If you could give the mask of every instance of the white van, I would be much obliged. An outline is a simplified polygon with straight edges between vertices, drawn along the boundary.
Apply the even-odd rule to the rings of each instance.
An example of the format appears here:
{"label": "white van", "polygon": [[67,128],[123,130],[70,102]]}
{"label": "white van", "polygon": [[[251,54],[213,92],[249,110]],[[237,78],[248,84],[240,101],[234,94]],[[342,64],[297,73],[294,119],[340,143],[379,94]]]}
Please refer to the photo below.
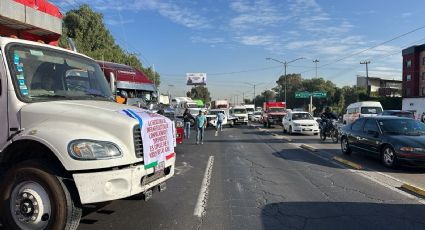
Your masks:
{"label": "white van", "polygon": [[350,104],[347,108],[346,112],[343,116],[343,123],[345,124],[349,124],[353,122],[357,119],[361,117],[366,117],[375,116],[382,113],[384,111],[380,102],[372,101],[365,101],[363,102],[358,102]]}

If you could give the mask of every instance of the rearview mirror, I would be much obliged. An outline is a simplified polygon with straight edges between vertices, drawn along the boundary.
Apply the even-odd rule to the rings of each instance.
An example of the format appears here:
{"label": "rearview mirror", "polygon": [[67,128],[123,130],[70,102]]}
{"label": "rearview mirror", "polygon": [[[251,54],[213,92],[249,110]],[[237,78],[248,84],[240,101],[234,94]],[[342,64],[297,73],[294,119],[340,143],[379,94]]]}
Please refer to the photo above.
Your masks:
{"label": "rearview mirror", "polygon": [[113,72],[111,72],[110,75],[110,87],[113,94],[117,93],[116,92],[116,80],[115,76]]}

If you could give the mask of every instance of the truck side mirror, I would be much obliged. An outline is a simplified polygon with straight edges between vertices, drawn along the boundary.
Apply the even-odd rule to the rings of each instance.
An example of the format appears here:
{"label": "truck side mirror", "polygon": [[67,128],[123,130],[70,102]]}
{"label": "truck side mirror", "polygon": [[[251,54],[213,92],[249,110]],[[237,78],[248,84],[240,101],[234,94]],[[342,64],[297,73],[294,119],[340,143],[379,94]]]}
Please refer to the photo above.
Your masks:
{"label": "truck side mirror", "polygon": [[116,84],[116,80],[115,76],[113,72],[111,72],[110,75],[110,87],[113,94],[116,94],[116,88],[117,90]]}

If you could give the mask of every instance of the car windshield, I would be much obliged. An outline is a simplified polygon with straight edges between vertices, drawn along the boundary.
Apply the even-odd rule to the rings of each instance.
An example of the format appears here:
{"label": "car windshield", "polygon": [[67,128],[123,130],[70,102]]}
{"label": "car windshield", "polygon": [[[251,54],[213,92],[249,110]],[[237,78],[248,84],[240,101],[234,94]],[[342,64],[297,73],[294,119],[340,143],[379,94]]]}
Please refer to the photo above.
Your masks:
{"label": "car windshield", "polygon": [[246,108],[247,112],[254,112],[254,109],[252,108]]}
{"label": "car windshield", "polygon": [[398,135],[424,135],[425,133],[425,124],[422,123],[418,121],[411,119],[383,119],[378,121],[378,123],[383,133]]}
{"label": "car windshield", "polygon": [[269,112],[285,112],[285,109],[284,108],[276,107],[272,107],[274,108],[269,108]]}
{"label": "car windshield", "polygon": [[307,113],[295,113],[293,114],[292,115],[292,120],[314,120],[313,116],[311,114]]}
{"label": "car windshield", "polygon": [[245,109],[233,109],[233,113],[236,114],[246,114],[247,112],[247,110]]}
{"label": "car windshield", "polygon": [[13,45],[8,47],[7,58],[17,93],[22,100],[26,102],[32,102],[56,100],[70,100],[74,99],[83,100],[87,99],[94,100],[112,100],[112,95],[109,86],[102,71],[96,62],[86,58],[64,52],[46,48],[27,46],[21,45]]}
{"label": "car windshield", "polygon": [[361,114],[378,114],[382,113],[382,108],[380,107],[362,107],[361,110]]}
{"label": "car windshield", "polygon": [[254,115],[261,115],[263,113],[256,111],[258,112],[254,112]]}

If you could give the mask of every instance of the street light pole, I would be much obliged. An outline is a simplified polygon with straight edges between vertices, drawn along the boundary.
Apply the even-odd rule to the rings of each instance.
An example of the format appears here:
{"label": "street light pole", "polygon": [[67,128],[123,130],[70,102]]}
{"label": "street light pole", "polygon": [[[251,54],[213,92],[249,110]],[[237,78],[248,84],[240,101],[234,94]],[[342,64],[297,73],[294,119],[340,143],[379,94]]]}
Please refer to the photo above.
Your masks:
{"label": "street light pole", "polygon": [[317,59],[313,60],[313,61],[315,64],[315,78],[317,78],[317,68],[318,62],[321,62]]}
{"label": "street light pole", "polygon": [[365,64],[366,66],[366,80],[367,94],[369,98],[370,96],[370,91],[369,84],[368,69],[368,64],[370,64],[370,61],[363,61],[359,63],[361,64]]}
{"label": "street light pole", "polygon": [[287,100],[287,69],[288,64],[296,61],[302,59],[304,59],[304,57],[301,57],[290,61],[282,61],[272,58],[266,58],[266,60],[272,60],[276,62],[280,63],[284,65],[284,69],[285,83],[285,88],[284,86],[285,92],[284,96],[285,104],[288,105]]}

